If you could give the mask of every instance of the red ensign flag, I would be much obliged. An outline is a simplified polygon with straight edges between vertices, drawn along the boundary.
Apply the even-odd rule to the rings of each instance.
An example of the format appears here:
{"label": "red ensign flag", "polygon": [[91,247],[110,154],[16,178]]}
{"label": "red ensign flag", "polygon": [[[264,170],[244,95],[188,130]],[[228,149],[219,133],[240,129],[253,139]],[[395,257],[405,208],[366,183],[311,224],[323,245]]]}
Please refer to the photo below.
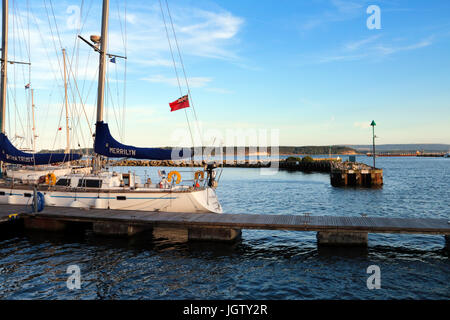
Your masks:
{"label": "red ensign flag", "polygon": [[171,112],[181,109],[186,108],[190,106],[189,104],[188,95],[186,95],[182,97],[171,103],[169,103],[170,109],[171,107]]}

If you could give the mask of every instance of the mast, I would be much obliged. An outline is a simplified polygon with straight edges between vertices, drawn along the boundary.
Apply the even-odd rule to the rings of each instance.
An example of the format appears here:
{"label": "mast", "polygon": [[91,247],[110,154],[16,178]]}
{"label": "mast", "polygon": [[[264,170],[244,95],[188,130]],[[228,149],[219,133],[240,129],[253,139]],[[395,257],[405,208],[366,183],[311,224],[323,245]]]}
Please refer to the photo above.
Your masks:
{"label": "mast", "polygon": [[67,85],[66,66],[66,52],[64,48],[63,47],[62,51],[64,63],[63,62],[64,68],[64,78],[65,98],[65,102],[66,122],[66,145],[65,152],[66,154],[70,153],[70,141],[69,124],[68,105]]}
{"label": "mast", "polygon": [[[99,54],[99,72],[98,83],[97,106],[97,123],[101,122],[103,121],[104,101],[105,82],[106,66],[106,55],[108,35],[107,36],[108,30],[109,2],[109,0],[103,0],[102,15],[102,22],[100,42]],[[96,154],[94,159],[93,166],[93,173],[98,173],[102,168],[100,155]],[[96,139],[96,137],[93,138]]]}
{"label": "mast", "polygon": [[[0,102],[0,132],[5,134],[5,125],[6,103],[7,81],[7,69],[8,37],[8,0],[2,0],[2,48],[1,65],[1,69]],[[0,177],[4,176],[3,175],[3,162],[0,162]]]}
{"label": "mast", "polygon": [[7,66],[8,60],[7,62],[8,48],[8,0],[2,0],[2,46],[1,69],[1,82],[0,95],[1,93],[0,102],[0,117],[1,115],[0,124],[0,129],[1,133],[5,133],[5,120],[6,102],[7,80]]}
{"label": "mast", "polygon": [[31,103],[32,111],[32,125],[33,125],[32,129],[33,139],[32,138],[33,146],[33,152],[36,152],[36,140],[37,134],[36,136],[35,118],[35,112],[34,95],[34,89],[31,89],[31,97],[32,105]]}
{"label": "mast", "polygon": [[97,122],[103,121],[104,99],[105,78],[106,70],[106,55],[108,35],[108,26],[109,4],[109,0],[103,0],[102,26],[101,31],[100,47],[99,68],[98,88],[97,107]]}

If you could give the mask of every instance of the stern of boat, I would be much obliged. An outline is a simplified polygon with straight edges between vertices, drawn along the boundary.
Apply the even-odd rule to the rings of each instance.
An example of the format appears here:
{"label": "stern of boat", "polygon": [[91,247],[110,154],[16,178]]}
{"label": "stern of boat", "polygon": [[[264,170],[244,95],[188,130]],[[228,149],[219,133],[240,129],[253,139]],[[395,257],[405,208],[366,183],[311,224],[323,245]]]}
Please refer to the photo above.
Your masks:
{"label": "stern of boat", "polygon": [[216,192],[214,188],[212,188],[208,187],[200,191],[194,192],[192,193],[192,197],[194,198],[201,210],[198,211],[216,213],[223,213],[223,210],[221,205],[218,199]]}

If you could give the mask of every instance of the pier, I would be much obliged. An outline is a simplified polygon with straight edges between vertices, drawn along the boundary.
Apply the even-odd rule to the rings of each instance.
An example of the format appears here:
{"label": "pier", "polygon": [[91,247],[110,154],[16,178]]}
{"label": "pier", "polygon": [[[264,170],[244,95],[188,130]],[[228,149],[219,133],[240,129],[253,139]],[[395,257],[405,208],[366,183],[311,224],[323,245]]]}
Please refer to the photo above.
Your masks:
{"label": "pier", "polygon": [[[435,153],[422,153],[418,152],[414,153],[385,153],[379,152],[381,153],[376,153],[376,157],[444,157],[445,155],[446,154],[441,152]],[[370,153],[365,154],[369,157],[370,157],[374,156]]]}
{"label": "pier", "polygon": [[348,162],[342,163],[334,163],[331,169],[330,176],[331,185],[335,187],[353,186],[370,187],[381,187],[383,184],[383,170],[372,167],[362,163]]}
{"label": "pier", "polygon": [[304,231],[317,232],[317,239],[318,245],[344,246],[368,246],[368,233],[389,233],[412,234],[441,235],[446,238],[446,248],[449,249],[450,224],[448,219],[414,218],[353,217],[321,216],[314,216],[309,214],[297,215],[230,214],[191,213],[148,212],[117,210],[89,209],[54,207],[46,207],[41,213],[32,213],[29,207],[14,205],[0,205],[0,222],[5,222],[11,219],[10,214],[18,214],[14,218],[22,220],[25,228],[52,231],[65,231],[81,225],[91,228],[96,234],[110,236],[132,236],[141,232],[148,231],[153,232],[154,237],[175,237],[184,241],[223,241],[232,242],[241,238],[241,229]]}

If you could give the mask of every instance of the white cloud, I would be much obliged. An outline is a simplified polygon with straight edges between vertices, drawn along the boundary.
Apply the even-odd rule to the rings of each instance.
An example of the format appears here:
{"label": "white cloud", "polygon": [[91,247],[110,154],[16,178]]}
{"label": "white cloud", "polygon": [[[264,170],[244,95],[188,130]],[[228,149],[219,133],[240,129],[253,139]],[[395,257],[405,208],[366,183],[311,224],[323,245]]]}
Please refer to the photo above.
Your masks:
{"label": "white cloud", "polygon": [[222,94],[233,94],[234,92],[234,91],[222,88],[206,88],[205,90],[209,92],[217,93]]}
{"label": "white cloud", "polygon": [[347,43],[335,50],[334,54],[317,55],[314,59],[316,63],[326,63],[342,61],[353,61],[365,59],[378,60],[382,59],[400,52],[411,51],[427,47],[433,44],[432,37],[427,38],[419,41],[405,44],[403,39],[401,45],[398,40],[385,41],[384,43],[380,41],[381,36],[373,36],[368,38]]}
{"label": "white cloud", "polygon": [[379,46],[375,47],[375,49],[377,49],[379,54],[384,55],[389,55],[402,51],[408,51],[423,48],[429,46],[433,44],[431,38],[428,38],[415,43],[410,44],[402,46],[392,46],[380,44]]}
{"label": "white cloud", "polygon": [[[178,86],[178,82],[177,78],[169,78],[162,75],[158,75],[150,77],[144,78],[142,80],[154,83],[162,83],[167,84],[173,86]],[[189,77],[188,80],[189,86],[192,88],[198,88],[206,86],[208,83],[212,81],[212,79],[207,77]],[[180,82],[181,86],[184,86],[185,82],[185,80],[180,78]]]}
{"label": "white cloud", "polygon": [[314,29],[327,24],[332,23],[350,20],[358,17],[363,10],[363,4],[360,0],[359,2],[355,1],[329,0],[328,4],[328,8],[321,13],[311,17],[305,18],[303,23],[300,26],[300,30],[305,31]]}
{"label": "white cloud", "polygon": [[368,121],[363,121],[361,122],[354,122],[354,127],[361,128],[361,129],[365,129],[370,128],[370,122]]}
{"label": "white cloud", "polygon": [[375,36],[371,36],[364,39],[351,42],[345,44],[345,49],[352,51],[359,49],[364,46],[375,41],[375,40],[379,39],[381,35],[373,35]]}

